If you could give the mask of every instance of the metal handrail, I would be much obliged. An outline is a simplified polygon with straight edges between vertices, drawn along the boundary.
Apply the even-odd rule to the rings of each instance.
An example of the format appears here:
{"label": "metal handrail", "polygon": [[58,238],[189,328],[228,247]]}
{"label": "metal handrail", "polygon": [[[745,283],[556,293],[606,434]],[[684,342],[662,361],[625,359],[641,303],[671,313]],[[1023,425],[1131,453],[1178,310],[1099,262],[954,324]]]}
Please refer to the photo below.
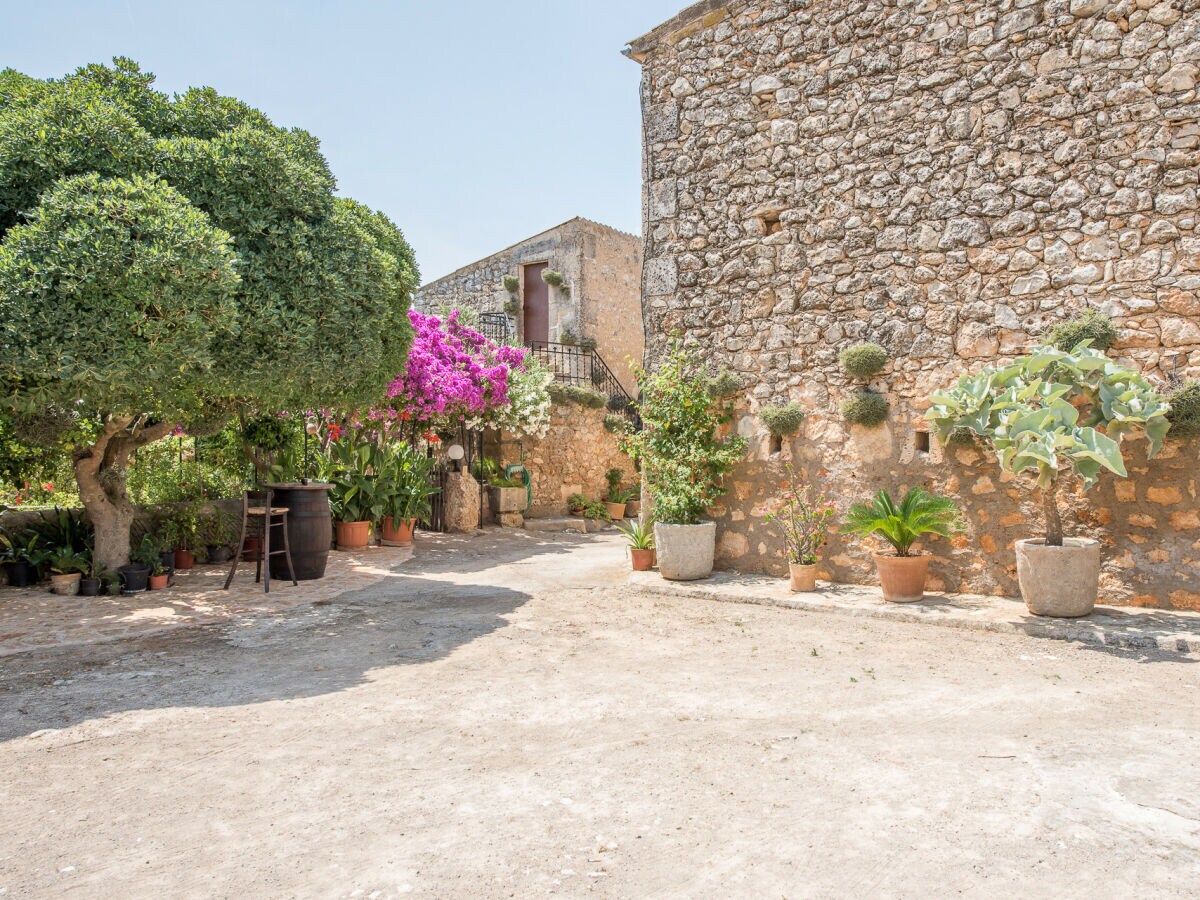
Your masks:
{"label": "metal handrail", "polygon": [[525,345],[535,356],[549,367],[557,381],[568,384],[593,388],[609,397],[609,409],[626,415],[637,424],[638,419],[631,397],[597,351],[584,349],[579,346],[547,341],[527,341]]}

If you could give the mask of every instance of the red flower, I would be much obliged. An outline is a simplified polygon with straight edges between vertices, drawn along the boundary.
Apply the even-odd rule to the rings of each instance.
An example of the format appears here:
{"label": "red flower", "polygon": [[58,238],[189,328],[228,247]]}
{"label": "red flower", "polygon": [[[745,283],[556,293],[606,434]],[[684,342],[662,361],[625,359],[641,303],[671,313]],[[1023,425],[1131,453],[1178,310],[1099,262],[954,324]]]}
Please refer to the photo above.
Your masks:
{"label": "red flower", "polygon": [[334,423],[331,423],[326,426],[328,435],[329,435],[330,439],[336,441],[340,439],[342,435],[342,428],[338,425]]}
{"label": "red flower", "polygon": [[42,483],[42,488],[44,491],[51,492],[54,490],[54,486],[52,482]]}

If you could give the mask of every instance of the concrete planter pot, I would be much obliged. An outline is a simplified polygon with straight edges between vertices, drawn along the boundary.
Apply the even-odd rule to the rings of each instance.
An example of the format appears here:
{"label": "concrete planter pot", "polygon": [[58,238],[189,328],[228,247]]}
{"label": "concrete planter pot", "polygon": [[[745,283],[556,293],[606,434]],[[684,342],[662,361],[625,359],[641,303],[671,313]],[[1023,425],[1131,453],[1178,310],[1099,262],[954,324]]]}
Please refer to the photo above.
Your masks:
{"label": "concrete planter pot", "polygon": [[924,555],[902,557],[891,555],[873,554],[880,580],[883,596],[886,601],[894,603],[909,603],[918,601],[923,598],[930,556]]}
{"label": "concrete planter pot", "polygon": [[73,596],[78,595],[81,578],[81,573],[75,572],[75,573],[51,575],[51,591],[57,595],[68,596]]}
{"label": "concrete planter pot", "polygon": [[1018,579],[1022,595],[1031,614],[1039,616],[1074,618],[1088,615],[1093,611],[1097,597],[1100,566],[1100,545],[1098,541],[1085,538],[1064,538],[1064,546],[1046,546],[1044,538],[1018,540],[1015,545]]}
{"label": "concrete planter pot", "polygon": [[606,506],[609,517],[615,521],[625,518],[627,503],[606,502]]}
{"label": "concrete planter pot", "polygon": [[791,592],[812,592],[816,591],[817,569],[817,564],[801,564],[789,563],[790,588]]}
{"label": "concrete planter pot", "polygon": [[519,513],[524,511],[527,504],[528,495],[525,487],[489,487],[489,499],[492,513],[496,514],[505,513]]}
{"label": "concrete planter pot", "polygon": [[696,525],[680,525],[655,523],[654,528],[659,571],[665,579],[682,581],[702,579],[711,575],[714,565],[716,522],[704,522]]}

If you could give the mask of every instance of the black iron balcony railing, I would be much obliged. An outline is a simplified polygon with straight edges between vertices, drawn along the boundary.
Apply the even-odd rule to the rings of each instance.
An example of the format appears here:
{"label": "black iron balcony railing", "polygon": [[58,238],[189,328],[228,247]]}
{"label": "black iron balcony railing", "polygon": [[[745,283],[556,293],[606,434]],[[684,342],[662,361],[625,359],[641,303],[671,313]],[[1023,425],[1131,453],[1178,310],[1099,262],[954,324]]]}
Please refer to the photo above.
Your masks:
{"label": "black iron balcony railing", "polygon": [[631,397],[601,357],[598,352],[577,346],[553,342],[531,341],[525,344],[536,357],[552,371],[557,381],[574,386],[590,388],[608,396],[608,409],[628,416],[637,425],[638,419]]}
{"label": "black iron balcony railing", "polygon": [[512,336],[508,317],[505,313],[489,312],[479,314],[478,326],[477,330],[486,337],[498,344],[507,344]]}

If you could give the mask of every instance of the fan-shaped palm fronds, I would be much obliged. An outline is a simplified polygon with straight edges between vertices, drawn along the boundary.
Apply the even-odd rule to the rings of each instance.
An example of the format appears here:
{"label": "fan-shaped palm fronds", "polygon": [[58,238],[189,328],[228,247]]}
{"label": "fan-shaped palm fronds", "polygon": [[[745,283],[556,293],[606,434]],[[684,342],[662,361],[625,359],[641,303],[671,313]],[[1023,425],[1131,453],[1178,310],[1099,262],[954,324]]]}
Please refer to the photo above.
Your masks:
{"label": "fan-shaped palm fronds", "polygon": [[934,495],[917,486],[907,492],[898,506],[886,490],[879,490],[872,503],[858,503],[853,505],[848,512],[844,531],[864,536],[879,534],[895,548],[898,556],[908,556],[911,545],[925,533],[948,537],[959,529],[957,505],[950,499]]}

